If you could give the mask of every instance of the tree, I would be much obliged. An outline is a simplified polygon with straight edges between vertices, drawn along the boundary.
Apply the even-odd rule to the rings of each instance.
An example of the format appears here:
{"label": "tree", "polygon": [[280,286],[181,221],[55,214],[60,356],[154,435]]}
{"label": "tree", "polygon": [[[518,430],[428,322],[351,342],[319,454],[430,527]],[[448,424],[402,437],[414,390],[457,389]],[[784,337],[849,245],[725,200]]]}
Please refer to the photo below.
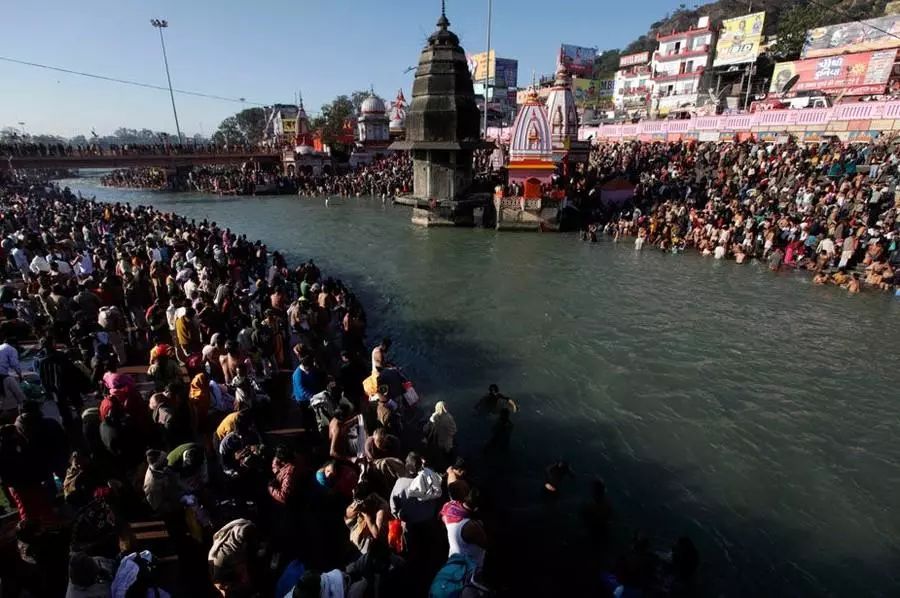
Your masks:
{"label": "tree", "polygon": [[[774,55],[781,60],[792,60],[799,57],[806,38],[806,31],[819,25],[822,17],[823,8],[816,5],[803,3],[796,6],[785,13],[780,20],[778,26],[778,39],[772,50]],[[834,0],[823,0],[829,4],[835,4]]]}
{"label": "tree", "polygon": [[352,118],[356,112],[353,102],[350,97],[341,94],[330,103],[322,106],[321,115],[313,119],[312,124],[313,128],[321,131],[323,142],[330,145],[335,145],[343,132],[344,124],[348,118]]}
{"label": "tree", "polygon": [[621,55],[620,50],[615,49],[602,52],[596,59],[594,63],[593,76],[596,79],[612,78],[619,67],[619,59]]}
{"label": "tree", "polygon": [[243,110],[223,120],[220,124],[218,129],[212,138],[216,143],[241,144],[247,144],[254,145],[259,143],[264,139],[266,124],[266,115],[264,109],[256,107]]}
{"label": "tree", "polygon": [[256,107],[243,110],[237,113],[234,117],[241,132],[249,144],[255,145],[261,142],[264,138],[266,125],[266,114],[264,109],[260,107]]}
{"label": "tree", "polygon": [[242,131],[235,116],[231,116],[223,120],[220,124],[218,130],[213,134],[213,139],[216,143],[221,145],[228,144],[232,145],[237,144],[242,144],[248,142]]}

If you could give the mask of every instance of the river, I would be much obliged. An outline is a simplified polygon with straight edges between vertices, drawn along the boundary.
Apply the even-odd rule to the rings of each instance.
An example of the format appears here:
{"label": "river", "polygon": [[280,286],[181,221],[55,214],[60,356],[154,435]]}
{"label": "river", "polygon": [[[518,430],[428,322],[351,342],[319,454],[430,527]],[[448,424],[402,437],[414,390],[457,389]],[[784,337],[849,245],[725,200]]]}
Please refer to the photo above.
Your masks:
{"label": "river", "polygon": [[[769,273],[762,264],[736,265],[690,254],[674,256],[609,241],[585,245],[573,235],[497,233],[485,230],[423,229],[411,226],[408,209],[360,199],[345,199],[326,207],[322,199],[273,198],[218,198],[200,194],[169,194],[99,188],[95,179],[66,180],[73,190],[105,200],[147,204],[197,219],[207,218],[263,241],[295,261],[312,257],[329,274],[339,275],[361,295],[371,318],[371,337],[389,335],[396,341],[393,351],[428,402],[447,400],[470,447],[485,441],[489,424],[470,415],[471,406],[493,381],[518,402],[510,466],[516,498],[509,507],[527,519],[547,508],[571,529],[594,476],[604,478],[617,513],[614,535],[624,537],[636,528],[648,531],[662,548],[684,533],[697,542],[708,596],[899,596],[900,514],[896,497],[900,482],[900,300],[873,293],[851,296],[839,289],[813,286],[807,275]],[[576,472],[558,503],[548,506],[538,498],[545,465],[563,456]]]}

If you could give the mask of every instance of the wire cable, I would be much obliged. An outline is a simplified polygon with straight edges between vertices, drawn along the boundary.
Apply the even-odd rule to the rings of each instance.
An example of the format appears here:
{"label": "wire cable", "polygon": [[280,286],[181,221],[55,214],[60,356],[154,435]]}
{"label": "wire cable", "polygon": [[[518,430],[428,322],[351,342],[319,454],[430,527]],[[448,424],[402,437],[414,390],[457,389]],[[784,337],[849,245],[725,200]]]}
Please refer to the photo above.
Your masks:
{"label": "wire cable", "polygon": [[[49,70],[117,83],[156,90],[169,91],[168,87],[91,73],[58,67],[27,61],[12,58],[4,56],[0,56],[0,61]],[[243,98],[233,98],[211,94],[186,90],[174,89],[172,91],[179,94],[244,104],[250,104],[258,106],[265,106],[266,104],[250,101]]]}

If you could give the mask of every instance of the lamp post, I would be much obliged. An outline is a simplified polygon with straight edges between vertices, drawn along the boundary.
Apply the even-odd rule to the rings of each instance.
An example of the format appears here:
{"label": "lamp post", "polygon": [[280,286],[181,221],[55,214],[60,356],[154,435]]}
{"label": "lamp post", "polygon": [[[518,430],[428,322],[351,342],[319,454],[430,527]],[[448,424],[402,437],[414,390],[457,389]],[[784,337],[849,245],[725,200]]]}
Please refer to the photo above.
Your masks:
{"label": "lamp post", "polygon": [[492,19],[492,0],[488,0],[487,42],[487,52],[485,60],[484,87],[484,104],[483,127],[483,136],[486,141],[487,138],[488,114],[488,93],[489,73],[490,61],[491,41]]}
{"label": "lamp post", "polygon": [[163,34],[163,29],[168,27],[168,23],[166,20],[156,19],[151,19],[151,25],[159,30],[160,39],[163,55],[172,106],[179,142],[182,142],[182,135],[179,124],[177,112],[175,104],[174,95],[172,86]]}

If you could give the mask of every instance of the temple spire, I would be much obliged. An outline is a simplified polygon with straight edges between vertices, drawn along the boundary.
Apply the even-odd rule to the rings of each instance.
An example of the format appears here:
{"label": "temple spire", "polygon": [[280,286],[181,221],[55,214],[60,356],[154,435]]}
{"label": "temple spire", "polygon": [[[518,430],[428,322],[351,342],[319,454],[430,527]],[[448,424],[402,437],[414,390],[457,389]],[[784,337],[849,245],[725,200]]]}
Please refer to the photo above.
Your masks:
{"label": "temple spire", "polygon": [[447,30],[450,24],[450,23],[446,16],[446,4],[445,0],[442,0],[441,5],[441,15],[437,23],[438,28],[442,30]]}

